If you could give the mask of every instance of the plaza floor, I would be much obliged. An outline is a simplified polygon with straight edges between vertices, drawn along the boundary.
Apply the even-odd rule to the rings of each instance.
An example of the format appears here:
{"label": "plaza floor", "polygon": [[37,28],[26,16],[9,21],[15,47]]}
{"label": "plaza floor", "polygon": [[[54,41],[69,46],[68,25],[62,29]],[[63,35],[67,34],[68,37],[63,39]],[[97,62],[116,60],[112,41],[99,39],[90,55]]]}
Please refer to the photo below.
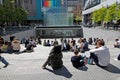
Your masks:
{"label": "plaza floor", "polygon": [[[70,59],[73,54],[73,52],[63,52],[63,64],[64,66],[59,70],[53,71],[51,67],[49,66],[48,65],[46,70],[45,68],[45,70],[41,68],[42,64],[44,63],[47,58],[52,47],[45,47],[41,45],[37,45],[37,46],[34,50],[34,52],[30,53],[25,53],[17,55],[15,54],[3,54],[1,55],[5,57],[4,58],[11,64],[6,68],[4,68],[0,69],[0,80],[120,80],[120,61],[117,61],[116,59],[119,52],[120,54],[120,49],[115,48],[113,47],[114,39],[116,38],[120,38],[120,33],[119,31],[109,30],[104,30],[100,28],[83,28],[84,33],[84,37],[88,38],[91,37],[96,37],[103,38],[105,41],[107,46],[110,50],[111,57],[110,61],[110,65],[105,69],[103,69],[95,65],[91,65],[87,64],[85,68],[83,68],[77,69],[73,67],[70,61]],[[24,48],[24,45],[21,45],[22,49],[21,50],[25,49]],[[1,62],[0,64],[0,67],[4,66]],[[95,47],[94,46],[90,46],[91,49]],[[76,40],[78,40],[77,38]]]}

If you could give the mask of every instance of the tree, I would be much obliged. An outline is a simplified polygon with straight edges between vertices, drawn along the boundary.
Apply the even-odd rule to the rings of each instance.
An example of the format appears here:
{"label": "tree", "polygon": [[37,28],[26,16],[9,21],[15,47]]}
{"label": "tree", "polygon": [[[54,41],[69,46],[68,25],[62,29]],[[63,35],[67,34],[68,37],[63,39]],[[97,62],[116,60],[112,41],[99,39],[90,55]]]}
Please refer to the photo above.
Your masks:
{"label": "tree", "polygon": [[98,17],[99,15],[99,21],[102,21],[103,22],[107,12],[107,8],[103,7],[101,9],[100,8],[98,13],[99,13]]}
{"label": "tree", "polygon": [[120,9],[117,10],[118,6],[117,4],[114,4],[109,7],[108,8],[107,13],[104,20],[108,22],[112,21],[113,20],[118,20],[119,18],[118,14]]}
{"label": "tree", "polygon": [[94,22],[98,22],[97,18],[98,20],[98,10],[95,10],[92,14],[92,19]]}
{"label": "tree", "polygon": [[21,23],[21,22],[25,21],[27,18],[28,13],[24,8],[20,7],[19,6],[16,10],[15,17],[16,15],[16,20],[20,25]]}
{"label": "tree", "polygon": [[104,19],[104,18],[106,15],[107,8],[103,7],[101,9],[94,11],[92,15],[92,19],[94,22],[98,22],[102,21],[103,23]]}
{"label": "tree", "polygon": [[4,0],[3,4],[0,5],[0,21],[4,23],[5,22],[9,23],[13,22],[17,22],[20,23],[25,20],[27,19],[27,12],[24,8],[17,6],[16,8],[14,2],[15,4],[15,0]]}
{"label": "tree", "polygon": [[120,20],[120,5],[117,5],[116,10],[116,20]]}
{"label": "tree", "polygon": [[10,0],[5,0],[1,6],[2,10],[1,9],[2,15],[1,13],[2,19],[2,21],[7,22],[11,22],[15,20],[14,13],[15,13],[15,9],[14,8],[10,2]]}

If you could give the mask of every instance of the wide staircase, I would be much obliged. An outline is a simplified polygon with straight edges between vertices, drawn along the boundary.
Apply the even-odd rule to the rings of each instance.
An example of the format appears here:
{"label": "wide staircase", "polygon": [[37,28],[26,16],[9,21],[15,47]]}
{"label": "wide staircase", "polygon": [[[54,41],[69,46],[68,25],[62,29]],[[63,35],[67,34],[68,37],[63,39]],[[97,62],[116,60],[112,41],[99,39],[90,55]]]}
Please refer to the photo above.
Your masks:
{"label": "wide staircase", "polygon": [[33,29],[33,27],[27,26],[17,27],[19,26],[7,26],[4,28],[0,28],[0,34],[1,36],[5,36],[11,34],[17,33],[23,31],[29,30]]}

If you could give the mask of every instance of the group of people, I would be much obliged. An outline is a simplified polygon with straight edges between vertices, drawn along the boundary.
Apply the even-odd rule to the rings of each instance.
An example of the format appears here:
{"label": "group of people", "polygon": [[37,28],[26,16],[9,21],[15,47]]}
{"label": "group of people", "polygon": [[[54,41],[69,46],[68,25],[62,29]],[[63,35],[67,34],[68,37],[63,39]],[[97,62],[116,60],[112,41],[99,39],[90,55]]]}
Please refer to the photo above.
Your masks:
{"label": "group of people", "polygon": [[10,41],[7,41],[5,40],[0,36],[0,61],[5,64],[4,68],[6,68],[9,64],[5,58],[1,56],[2,53],[7,53],[11,54],[14,53],[18,53],[20,50],[21,49],[20,44],[20,40],[16,38],[14,37],[16,36],[10,35]]}
{"label": "group of people", "polygon": [[[62,60],[63,56],[62,51],[73,51],[75,55],[71,56],[71,60],[72,64],[75,68],[78,68],[82,66],[86,66],[84,65],[86,64],[85,57],[80,54],[83,53],[83,54],[87,51],[89,51],[90,55],[87,59],[89,58],[89,59],[93,60],[94,63],[99,66],[103,68],[108,66],[108,65],[110,62],[110,54],[109,50],[105,45],[105,43],[103,39],[95,38],[94,37],[94,41],[92,38],[89,38],[87,41],[86,38],[81,38],[77,41],[73,39],[69,40],[61,38],[63,39],[60,40],[60,45],[58,40],[57,42],[57,39],[56,39],[50,43],[50,42],[48,39],[47,41],[45,40],[43,41],[43,45],[46,46],[53,46],[53,48],[50,53],[47,60],[46,61],[43,65],[42,67],[43,69],[46,68],[47,65],[51,66],[54,69],[58,69],[62,67],[63,66],[63,62]],[[1,56],[1,53],[13,53],[13,52],[15,53],[20,52],[21,47],[20,46],[21,41],[13,36],[11,36],[10,41],[11,42],[4,41],[4,40],[1,36],[0,39],[0,61],[6,65],[3,67],[6,67],[10,64],[4,59],[5,58]],[[42,44],[41,38],[40,40],[39,38],[36,40],[32,38],[28,39],[25,39],[24,43],[26,48],[23,52],[27,52],[28,51],[33,52],[33,48],[39,43],[40,44]],[[89,45],[93,45],[94,44],[96,46],[95,49],[90,50]]]}
{"label": "group of people", "polygon": [[21,45],[20,47],[21,41],[19,39],[12,35],[10,35],[10,41],[7,41],[5,40],[0,36],[0,61],[5,64],[4,68],[8,66],[10,64],[6,61],[8,60],[5,60],[5,58],[1,56],[2,53],[6,53],[13,54],[11,53],[19,54],[25,52],[33,52],[34,51],[33,48],[36,47],[36,44],[33,38],[32,40],[31,38],[27,40],[25,40],[25,47],[26,49],[22,51],[20,51],[21,47]]}
{"label": "group of people", "polygon": [[92,44],[89,39],[89,43],[87,42],[85,38],[81,38],[77,41],[79,42],[75,41],[77,40],[71,39],[72,40],[68,39],[69,40],[61,38],[59,43],[59,40],[58,42],[56,38],[53,42],[53,39],[52,41],[44,39],[46,40],[43,41],[43,45],[46,46],[50,46],[61,45],[62,46],[61,49],[63,51],[73,51],[77,49],[81,52],[84,52],[89,50],[89,44]]}
{"label": "group of people", "polygon": [[[110,62],[110,54],[109,50],[105,45],[105,43],[103,39],[97,39],[95,43],[97,43],[94,45],[96,45],[95,49],[89,50],[89,51],[90,54],[89,59],[92,59],[94,63],[100,67],[104,68],[108,66]],[[48,64],[50,66],[54,69],[58,69],[62,67],[63,65],[62,56],[63,58],[62,51],[62,45],[58,45],[54,46],[49,55],[47,60],[46,61],[43,65],[42,68],[45,69]],[[81,50],[80,52],[79,48],[77,48],[74,50],[74,54],[75,55],[71,56],[71,60],[72,64],[75,68],[78,68],[86,65],[85,57],[80,54]]]}

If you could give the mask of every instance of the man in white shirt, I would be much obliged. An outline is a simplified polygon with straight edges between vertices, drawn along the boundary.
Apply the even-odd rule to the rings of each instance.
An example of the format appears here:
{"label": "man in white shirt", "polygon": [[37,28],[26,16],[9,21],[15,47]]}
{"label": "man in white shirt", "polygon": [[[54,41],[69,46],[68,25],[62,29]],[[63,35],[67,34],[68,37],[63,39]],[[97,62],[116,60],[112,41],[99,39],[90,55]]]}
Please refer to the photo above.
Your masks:
{"label": "man in white shirt", "polygon": [[104,68],[109,65],[110,61],[110,54],[109,49],[105,46],[103,45],[105,45],[103,40],[98,40],[97,42],[96,49],[90,50],[90,58],[92,58],[96,64],[97,65]]}

